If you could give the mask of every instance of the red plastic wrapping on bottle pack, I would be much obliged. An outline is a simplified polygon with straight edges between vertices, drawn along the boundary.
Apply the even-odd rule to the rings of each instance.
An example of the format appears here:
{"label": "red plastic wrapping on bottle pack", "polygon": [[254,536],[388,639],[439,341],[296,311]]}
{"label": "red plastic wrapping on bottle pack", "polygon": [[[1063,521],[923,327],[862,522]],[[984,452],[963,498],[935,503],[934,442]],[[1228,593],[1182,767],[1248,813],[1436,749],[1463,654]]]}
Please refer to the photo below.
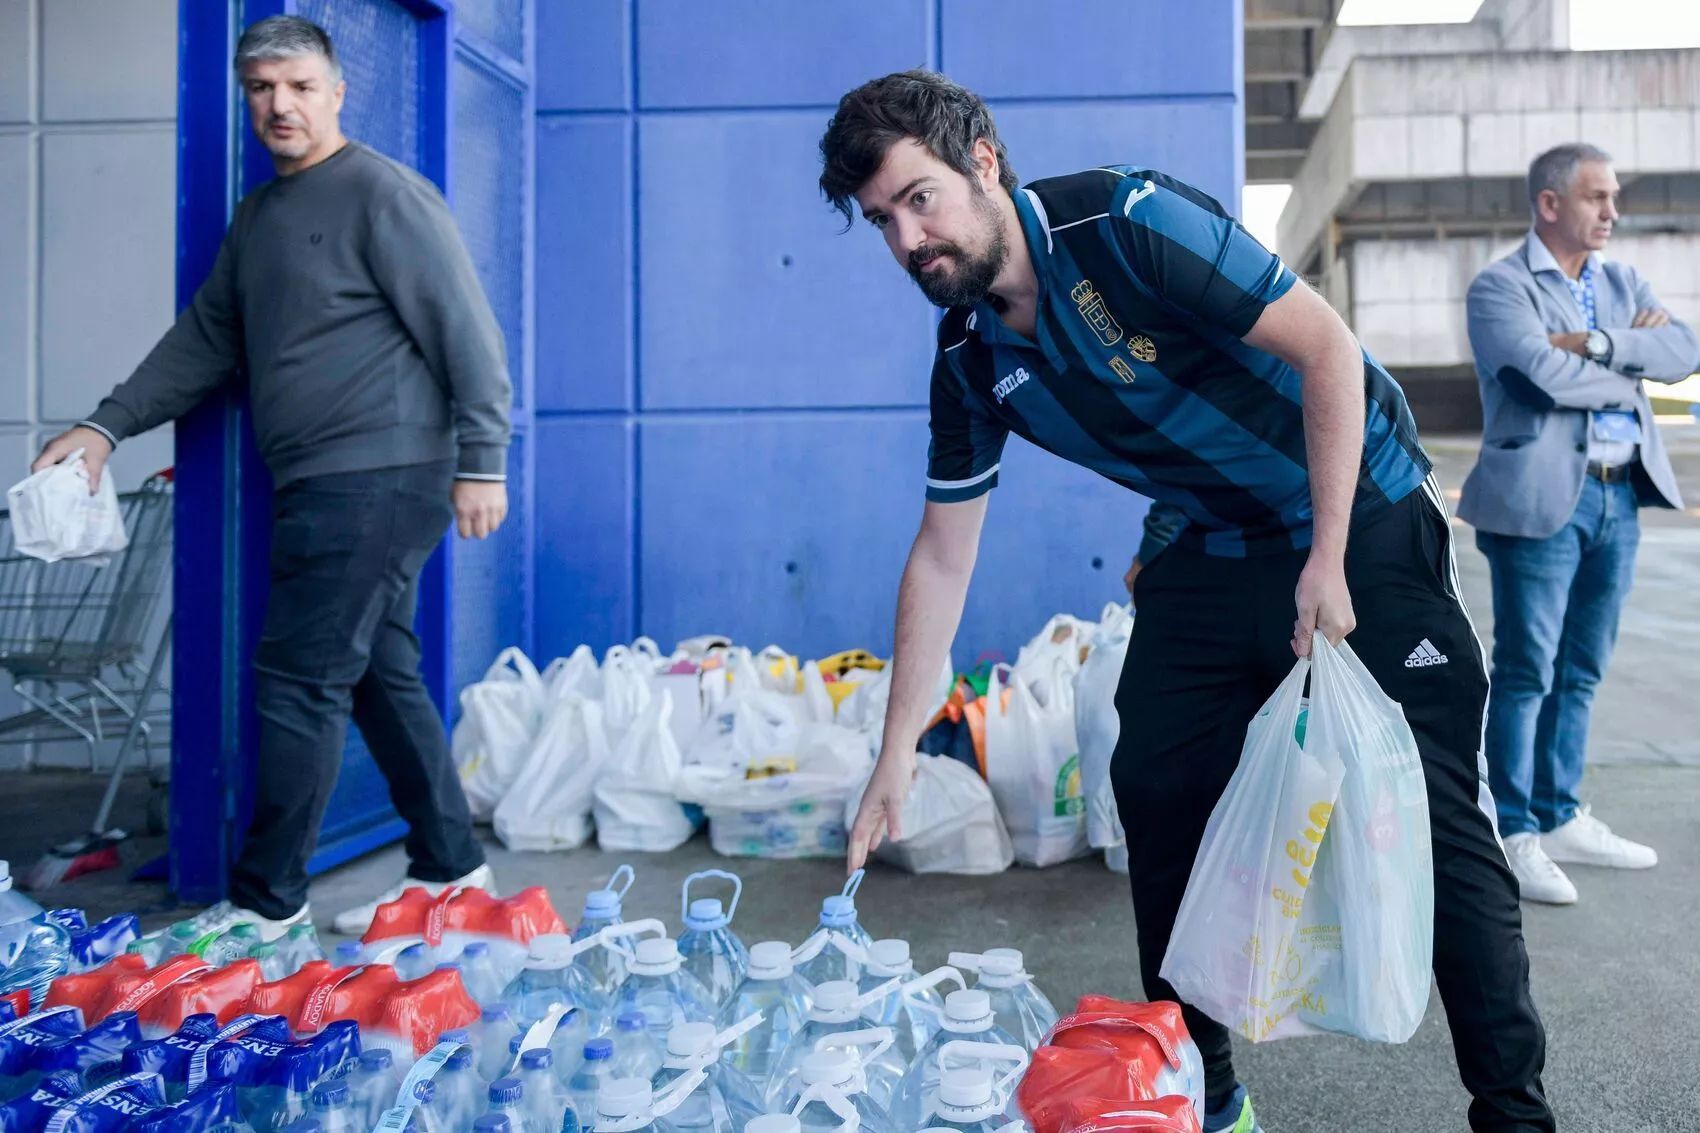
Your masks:
{"label": "red plastic wrapping on bottle pack", "polygon": [[1017,1090],[1018,1102],[1034,1133],[1061,1133],[1071,1101],[1078,1098],[1106,1099],[1118,1105],[1148,1099],[1151,1091],[1141,1079],[1141,1067],[1138,1059],[1100,1050],[1082,1050],[1053,1046],[1043,1046],[1036,1050]]}
{"label": "red plastic wrapping on bottle pack", "polygon": [[542,887],[533,886],[507,898],[498,898],[481,889],[450,890],[435,898],[422,888],[409,888],[397,900],[380,905],[362,942],[367,945],[405,937],[419,937],[434,948],[448,932],[504,939],[527,945],[534,936],[547,933],[560,934],[568,931]]}
{"label": "red plastic wrapping on bottle pack", "polygon": [[13,1011],[13,1018],[21,1018],[30,1013],[30,993],[28,988],[20,988],[12,992],[0,996],[0,1002],[4,1002],[10,1005]]}
{"label": "red plastic wrapping on bottle pack", "polygon": [[214,969],[205,960],[193,954],[175,955],[150,970],[140,955],[126,953],[90,971],[62,976],[54,981],[44,1002],[43,1007],[76,1006],[81,1010],[85,1026],[91,1026],[115,1011],[138,1011],[155,996],[167,988]]}
{"label": "red plastic wrapping on bottle pack", "polygon": [[434,1046],[443,1031],[470,1026],[479,1020],[482,1011],[465,989],[460,973],[452,969],[441,969],[409,982],[399,984],[381,1001],[376,1012],[361,1019],[362,1030],[370,1028],[375,1036],[388,1036],[397,1042],[411,1046],[413,1057],[422,1056]]}
{"label": "red plastic wrapping on bottle pack", "polygon": [[1169,1096],[1150,1100],[1130,1102],[1101,1098],[1082,1097],[1069,1100],[1064,1111],[1061,1133],[1201,1133],[1201,1125],[1192,1102],[1188,1098]]}
{"label": "red plastic wrapping on bottle pack", "polygon": [[1202,1102],[1204,1065],[1176,1004],[1171,1002],[1141,1003],[1122,1001],[1104,995],[1082,996],[1072,1014],[1058,1021],[1047,1035],[1020,1087],[1018,1097],[1036,1133],[1061,1133],[1069,1102],[1078,1098],[1109,1099],[1117,1104],[1181,1096],[1193,1107]]}
{"label": "red plastic wrapping on bottle pack", "polygon": [[163,1035],[176,1032],[191,1014],[213,1013],[221,1026],[242,1013],[253,991],[263,980],[259,961],[243,958],[232,962],[224,967],[202,973],[162,988],[138,1008],[139,1021],[145,1033]]}
{"label": "red plastic wrapping on bottle pack", "polygon": [[293,975],[255,987],[244,1009],[245,1013],[284,1016],[297,1034],[314,1034],[328,1022],[340,1019],[351,1019],[364,1023],[366,1014],[399,984],[394,969],[386,964],[335,968],[328,961],[314,960],[305,964]]}

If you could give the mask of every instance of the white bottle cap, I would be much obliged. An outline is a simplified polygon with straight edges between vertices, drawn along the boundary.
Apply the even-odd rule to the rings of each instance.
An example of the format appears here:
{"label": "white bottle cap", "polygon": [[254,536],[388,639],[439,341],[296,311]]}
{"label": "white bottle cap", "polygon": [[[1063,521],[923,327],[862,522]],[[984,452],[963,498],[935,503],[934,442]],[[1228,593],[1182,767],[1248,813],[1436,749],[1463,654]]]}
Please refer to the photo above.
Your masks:
{"label": "white bottle cap", "polygon": [[945,1018],[943,1024],[945,1029],[957,1033],[971,1033],[991,1028],[994,1018],[988,993],[978,989],[952,991],[945,999]]}
{"label": "white bottle cap", "polygon": [[783,941],[766,941],[755,944],[750,950],[749,978],[763,980],[775,980],[789,978],[795,971],[790,946]]}
{"label": "white bottle cap", "polygon": [[989,1067],[954,1068],[944,1071],[940,1082],[938,1100],[943,1105],[967,1108],[985,1105],[993,1101],[993,1074]]}
{"label": "white bottle cap", "polygon": [[649,1081],[639,1078],[618,1078],[604,1081],[598,1091],[596,1107],[600,1117],[627,1117],[647,1113],[653,1107],[653,1096]]}
{"label": "white bottle cap", "polygon": [[527,966],[535,968],[551,968],[564,967],[570,964],[573,958],[573,941],[569,935],[556,933],[534,935],[528,947],[527,958]]}
{"label": "white bottle cap", "polygon": [[908,941],[896,939],[874,941],[868,950],[869,960],[867,970],[869,974],[887,978],[912,971],[911,950]]}
{"label": "white bottle cap", "polygon": [[858,993],[857,984],[847,981],[828,981],[815,986],[811,1017],[823,1021],[837,1021],[841,1015],[844,1019],[854,1018],[857,1013],[853,1005]]}
{"label": "white bottle cap", "polygon": [[805,1086],[820,1085],[839,1087],[848,1086],[855,1077],[859,1060],[854,1052],[843,1048],[830,1048],[825,1050],[819,1050],[805,1057],[800,1068],[801,1079]]}
{"label": "white bottle cap", "polygon": [[667,1053],[670,1058],[687,1059],[707,1052],[714,1042],[716,1032],[714,1025],[704,1022],[682,1022],[672,1027],[667,1036]]}
{"label": "white bottle cap", "polygon": [[649,976],[670,974],[679,970],[682,962],[675,940],[669,938],[646,938],[637,942],[634,959],[628,966],[630,973]]}
{"label": "white bottle cap", "polygon": [[800,1123],[796,1117],[783,1113],[767,1115],[755,1118],[744,1126],[743,1133],[800,1133]]}

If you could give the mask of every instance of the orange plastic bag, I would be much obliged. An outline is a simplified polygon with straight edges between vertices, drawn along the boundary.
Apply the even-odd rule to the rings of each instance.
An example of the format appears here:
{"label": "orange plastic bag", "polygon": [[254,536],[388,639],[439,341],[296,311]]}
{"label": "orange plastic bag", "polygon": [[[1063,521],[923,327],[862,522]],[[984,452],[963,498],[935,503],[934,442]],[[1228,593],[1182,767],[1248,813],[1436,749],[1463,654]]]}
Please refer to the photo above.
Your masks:
{"label": "orange plastic bag", "polygon": [[140,955],[126,953],[88,972],[60,976],[51,986],[42,1007],[75,1006],[81,1010],[85,1026],[91,1026],[115,1011],[138,1011],[152,998],[170,986],[214,970],[201,956],[189,954],[175,956],[150,969]]}
{"label": "orange plastic bag", "polygon": [[1149,1090],[1142,1078],[1144,1068],[1137,1057],[1124,1057],[1114,1052],[1101,1049],[1074,1049],[1056,1046],[1041,1046],[1035,1053],[1017,1091],[1017,1100],[1034,1133],[1062,1133],[1070,1101],[1079,1098],[1109,1099],[1118,1104],[1148,1099]]}
{"label": "orange plastic bag", "polygon": [[241,1013],[253,991],[263,981],[259,961],[245,958],[237,960],[222,968],[208,971],[163,988],[138,1008],[139,1022],[146,1034],[174,1034],[193,1013],[213,1013],[221,1027]]}
{"label": "orange plastic bag", "polygon": [[1202,1058],[1188,1031],[1178,1004],[1171,1002],[1130,1002],[1099,995],[1081,996],[1073,1014],[1058,1021],[1045,1041],[1049,1044],[1067,1048],[1112,1053],[1136,1063],[1143,1092],[1137,1096],[1148,1099],[1174,1095],[1189,1097],[1199,1108],[1203,1105],[1204,1077]]}
{"label": "orange plastic bag", "polygon": [[1185,1097],[1170,1096],[1143,1101],[1127,1102],[1101,1098],[1074,1098],[1066,1106],[1061,1133],[1201,1133],[1200,1120],[1191,1101]]}

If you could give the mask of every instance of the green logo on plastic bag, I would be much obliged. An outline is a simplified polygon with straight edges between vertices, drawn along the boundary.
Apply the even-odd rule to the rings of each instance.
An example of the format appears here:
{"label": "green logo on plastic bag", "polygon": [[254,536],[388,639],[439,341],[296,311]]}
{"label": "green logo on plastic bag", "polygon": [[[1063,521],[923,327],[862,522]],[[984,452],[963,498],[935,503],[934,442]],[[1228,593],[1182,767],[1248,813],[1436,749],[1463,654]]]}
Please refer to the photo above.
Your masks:
{"label": "green logo on plastic bag", "polygon": [[1055,817],[1075,817],[1084,813],[1085,801],[1082,790],[1078,755],[1073,755],[1059,769],[1055,782],[1053,812]]}

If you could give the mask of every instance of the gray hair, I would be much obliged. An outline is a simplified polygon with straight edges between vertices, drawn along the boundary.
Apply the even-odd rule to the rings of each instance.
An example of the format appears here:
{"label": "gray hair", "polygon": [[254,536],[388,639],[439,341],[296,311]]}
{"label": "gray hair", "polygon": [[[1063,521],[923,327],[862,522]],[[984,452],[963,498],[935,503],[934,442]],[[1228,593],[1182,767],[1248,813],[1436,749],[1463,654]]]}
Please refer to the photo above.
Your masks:
{"label": "gray hair", "polygon": [[238,42],[234,63],[235,68],[239,73],[247,63],[318,55],[324,57],[333,80],[341,81],[342,69],[330,36],[319,25],[298,16],[278,15],[258,21],[246,29]]}
{"label": "gray hair", "polygon": [[1562,196],[1569,190],[1579,166],[1586,162],[1611,162],[1611,157],[1604,149],[1585,143],[1568,143],[1551,148],[1535,158],[1528,170],[1528,190],[1531,209],[1537,209],[1541,192],[1550,190]]}

